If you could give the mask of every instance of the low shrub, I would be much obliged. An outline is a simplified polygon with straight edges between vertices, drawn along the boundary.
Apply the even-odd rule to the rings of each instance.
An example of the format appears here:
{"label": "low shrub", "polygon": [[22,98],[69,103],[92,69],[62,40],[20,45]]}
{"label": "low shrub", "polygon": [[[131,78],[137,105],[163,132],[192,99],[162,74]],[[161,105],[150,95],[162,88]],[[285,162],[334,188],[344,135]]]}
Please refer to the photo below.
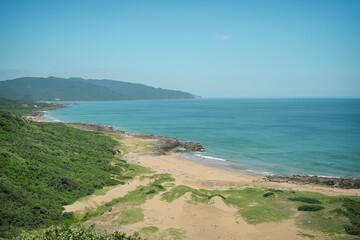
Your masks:
{"label": "low shrub", "polygon": [[360,227],[358,226],[349,225],[345,225],[344,228],[347,233],[351,235],[360,235]]}
{"label": "low shrub", "polygon": [[74,213],[72,212],[64,212],[63,214],[63,218],[66,219],[73,219],[74,217]]}
{"label": "low shrub", "polygon": [[324,209],[324,207],[319,205],[302,205],[298,207],[298,211],[318,211]]}
{"label": "low shrub", "polygon": [[321,204],[321,203],[318,199],[305,197],[290,197],[292,198],[288,198],[288,200],[293,201],[297,201],[306,203],[317,204]]}
{"label": "low shrub", "polygon": [[267,197],[273,195],[275,193],[273,192],[268,192],[264,194],[263,193],[263,197]]}

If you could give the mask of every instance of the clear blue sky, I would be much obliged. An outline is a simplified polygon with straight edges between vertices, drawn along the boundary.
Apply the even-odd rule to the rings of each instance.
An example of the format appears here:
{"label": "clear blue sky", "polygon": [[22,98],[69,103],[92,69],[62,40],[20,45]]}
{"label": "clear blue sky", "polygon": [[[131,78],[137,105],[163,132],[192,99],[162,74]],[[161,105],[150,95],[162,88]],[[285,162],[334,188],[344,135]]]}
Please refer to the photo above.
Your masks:
{"label": "clear blue sky", "polygon": [[320,0],[278,1],[272,0],[220,1],[169,1],[145,0],[113,1],[107,0],[99,1],[63,0],[55,1],[22,0],[0,0],[0,81],[25,76],[41,76],[76,77],[118,80],[143,83],[151,86],[188,91],[206,97],[343,97],[360,96],[360,1],[340,0]]}

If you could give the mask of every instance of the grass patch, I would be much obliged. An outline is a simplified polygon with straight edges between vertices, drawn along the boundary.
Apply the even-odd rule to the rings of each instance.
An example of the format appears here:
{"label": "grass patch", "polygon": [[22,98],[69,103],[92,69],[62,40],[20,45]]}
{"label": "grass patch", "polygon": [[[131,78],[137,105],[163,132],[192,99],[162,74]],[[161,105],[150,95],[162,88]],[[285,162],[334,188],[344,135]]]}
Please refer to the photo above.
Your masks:
{"label": "grass patch", "polygon": [[315,204],[321,204],[322,202],[315,198],[303,197],[291,197],[289,198],[288,199],[288,200],[293,201],[297,201],[306,203]]}
{"label": "grass patch", "polygon": [[145,203],[147,199],[151,199],[152,198],[157,194],[161,192],[166,191],[166,189],[162,184],[167,181],[172,181],[176,180],[170,176],[172,175],[168,174],[155,174],[157,175],[152,178],[156,180],[155,181],[146,186],[139,186],[134,190],[129,192],[123,197],[115,199],[99,207],[95,212],[95,213],[102,214],[110,209],[113,205],[121,203],[129,203],[140,204]]}
{"label": "grass patch", "polygon": [[238,208],[238,214],[245,219],[245,221],[251,224],[255,224],[269,222],[278,222],[290,218],[293,213],[291,209],[291,205],[289,204],[281,198],[272,199],[271,201],[263,197],[263,190],[255,188],[247,188],[245,189],[237,189],[222,191],[224,195],[228,195],[228,196],[225,202],[226,204],[234,206]]}
{"label": "grass patch", "polygon": [[150,176],[141,176],[144,178],[142,179],[147,178],[148,178],[155,181],[152,183],[156,185],[158,184],[161,184],[165,182],[174,182],[175,180],[175,179],[171,174],[165,173],[167,174],[154,174]]}
{"label": "grass patch", "polygon": [[186,234],[185,230],[181,229],[172,228],[168,228],[160,234],[159,239],[162,240],[169,239],[169,238],[173,240],[181,240],[185,239],[186,235]]}
{"label": "grass patch", "polygon": [[313,235],[308,234],[304,233],[301,233],[301,232],[297,234],[298,236],[310,238],[311,239],[315,239],[315,236]]}
{"label": "grass patch", "polygon": [[141,208],[131,208],[127,209],[121,210],[120,214],[119,214],[117,219],[112,222],[115,223],[119,225],[126,225],[131,224],[142,221],[144,220],[144,216],[143,211]]}
{"label": "grass patch", "polygon": [[120,167],[122,171],[121,175],[117,178],[120,180],[126,180],[133,179],[138,176],[142,176],[141,175],[153,173],[150,169],[142,166],[129,163],[123,160],[122,160],[115,162],[115,166]]}
{"label": "grass patch", "polygon": [[195,190],[190,187],[183,185],[178,185],[180,186],[176,186],[169,191],[163,194],[162,193],[161,200],[164,200],[168,202],[171,202],[176,199],[179,198],[188,192],[193,192],[191,191]]}
{"label": "grass patch", "polygon": [[161,200],[168,201],[166,202],[171,202],[178,198],[179,198],[184,195],[188,192],[191,192],[192,202],[193,203],[200,202],[207,203],[210,198],[210,194],[204,193],[207,191],[205,190],[197,190],[187,186],[183,185],[178,185],[180,186],[176,186],[169,191],[165,193],[161,196]]}
{"label": "grass patch", "polygon": [[298,207],[298,211],[318,211],[324,209],[324,207],[319,205],[302,205]]}
{"label": "grass patch", "polygon": [[111,186],[113,187],[104,187],[103,189],[99,189],[95,190],[95,192],[90,195],[83,197],[77,200],[78,201],[83,202],[88,200],[93,197],[93,195],[97,196],[101,196],[106,194],[109,191],[115,187],[116,186]]}
{"label": "grass patch", "polygon": [[140,232],[142,237],[143,236],[146,239],[150,240],[151,239],[158,239],[158,234],[159,228],[155,226],[148,226],[150,227],[145,227],[141,228]]}
{"label": "grass patch", "polygon": [[349,222],[347,218],[341,214],[336,211],[336,209],[329,209],[326,206],[325,209],[321,211],[309,212],[303,212],[295,219],[297,225],[301,228],[308,229],[314,231],[319,231],[331,234],[345,234],[344,228],[344,224]]}
{"label": "grass patch", "polygon": [[276,201],[271,201],[264,199],[262,190],[254,188],[239,189],[223,190],[224,191],[216,190],[211,191],[209,190],[197,190],[184,185],[180,185],[175,187],[161,196],[161,199],[170,202],[180,197],[189,192],[191,192],[191,203],[208,203],[211,198],[215,196],[218,196],[222,198],[226,204],[234,206],[239,209],[238,213],[249,223],[254,224],[266,222],[275,222],[284,220],[289,218],[294,213],[291,209],[291,204],[276,198]]}
{"label": "grass patch", "polygon": [[288,219],[292,214],[292,212],[288,209],[284,209],[279,206],[280,205],[275,205],[270,203],[268,204],[264,204],[251,207],[243,208],[238,211],[240,215],[244,218],[245,218],[246,222],[250,224],[255,224],[269,222],[279,222],[283,220]]}
{"label": "grass patch", "polygon": [[155,226],[148,226],[150,227],[145,227],[141,228],[140,232],[150,233],[154,233],[160,230],[159,229],[159,228]]}
{"label": "grass patch", "polygon": [[268,190],[268,191],[276,193],[283,193],[284,191],[283,190],[273,189],[270,188],[266,190]]}

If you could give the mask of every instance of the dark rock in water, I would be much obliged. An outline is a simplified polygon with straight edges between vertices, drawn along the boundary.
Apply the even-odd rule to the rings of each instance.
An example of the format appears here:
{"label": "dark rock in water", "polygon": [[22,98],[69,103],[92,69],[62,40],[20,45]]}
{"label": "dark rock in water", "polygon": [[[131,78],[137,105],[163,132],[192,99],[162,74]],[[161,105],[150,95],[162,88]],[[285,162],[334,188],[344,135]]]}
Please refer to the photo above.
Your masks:
{"label": "dark rock in water", "polygon": [[182,148],[186,149],[184,150],[177,150],[177,152],[204,152],[205,150],[203,146],[199,143],[187,142],[182,142]]}
{"label": "dark rock in water", "polygon": [[173,138],[159,137],[161,143],[157,150],[159,154],[165,154],[171,151],[182,152],[201,152],[205,151],[204,147],[199,143],[187,142],[183,142],[177,139]]}
{"label": "dark rock in water", "polygon": [[360,179],[358,178],[333,178],[329,177],[307,176],[296,175],[290,176],[282,176],[275,175],[271,176],[266,176],[265,179],[266,181],[277,182],[283,182],[299,184],[312,184],[330,187],[334,187],[346,189],[360,189]]}

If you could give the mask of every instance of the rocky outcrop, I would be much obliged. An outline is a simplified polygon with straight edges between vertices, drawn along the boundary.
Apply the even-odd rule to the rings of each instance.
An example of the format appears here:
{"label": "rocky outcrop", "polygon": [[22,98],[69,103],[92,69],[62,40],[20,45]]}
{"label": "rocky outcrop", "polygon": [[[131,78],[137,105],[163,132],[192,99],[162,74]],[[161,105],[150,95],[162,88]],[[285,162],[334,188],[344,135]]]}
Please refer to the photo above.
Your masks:
{"label": "rocky outcrop", "polygon": [[307,176],[302,176],[298,175],[288,176],[282,176],[275,175],[271,176],[267,176],[265,177],[265,181],[276,182],[281,182],[297,184],[311,184],[332,187],[347,189],[360,189],[360,179],[358,178],[335,178],[329,177]]}
{"label": "rocky outcrop", "polygon": [[[80,126],[82,129],[90,131],[103,132],[109,133],[111,132],[115,132],[112,127],[103,125],[96,124],[92,124],[76,123],[70,123],[71,125]],[[124,133],[126,132],[120,131],[118,131]]]}
{"label": "rocky outcrop", "polygon": [[201,152],[205,151],[204,147],[200,143],[188,142],[184,142],[178,139],[174,138],[144,134],[130,134],[120,130],[114,130],[112,127],[103,125],[95,124],[74,123],[70,123],[73,125],[80,126],[82,129],[92,131],[110,133],[118,134],[119,135],[126,134],[134,136],[138,138],[148,139],[156,141],[158,146],[154,148],[155,154],[159,155],[163,155],[173,151],[180,152]]}
{"label": "rocky outcrop", "polygon": [[199,143],[187,142],[183,142],[178,139],[174,138],[172,138],[160,137],[160,143],[158,148],[156,149],[159,154],[165,154],[172,151],[181,152],[201,152],[205,151],[204,147]]}

